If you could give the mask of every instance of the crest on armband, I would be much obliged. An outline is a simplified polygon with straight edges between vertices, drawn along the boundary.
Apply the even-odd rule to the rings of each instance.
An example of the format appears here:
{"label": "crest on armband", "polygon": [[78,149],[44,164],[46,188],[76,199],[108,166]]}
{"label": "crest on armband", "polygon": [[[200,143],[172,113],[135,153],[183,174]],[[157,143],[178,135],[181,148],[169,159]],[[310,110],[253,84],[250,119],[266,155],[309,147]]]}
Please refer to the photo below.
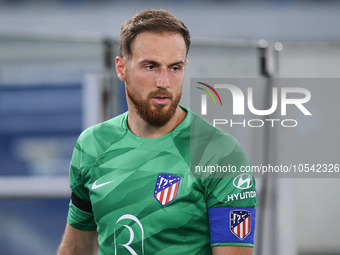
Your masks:
{"label": "crest on armband", "polygon": [[231,211],[230,212],[230,231],[242,241],[245,238],[250,234],[251,230],[251,217],[252,217],[250,212],[246,210],[233,210]]}

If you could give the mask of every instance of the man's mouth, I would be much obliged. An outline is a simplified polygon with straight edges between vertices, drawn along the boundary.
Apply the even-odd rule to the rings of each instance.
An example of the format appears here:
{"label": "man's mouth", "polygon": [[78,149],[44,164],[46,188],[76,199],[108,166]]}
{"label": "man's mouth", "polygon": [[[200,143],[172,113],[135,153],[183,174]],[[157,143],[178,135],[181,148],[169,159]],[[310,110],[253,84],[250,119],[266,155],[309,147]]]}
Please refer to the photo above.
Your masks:
{"label": "man's mouth", "polygon": [[152,97],[153,101],[157,103],[158,104],[162,105],[167,103],[169,99],[168,97]]}

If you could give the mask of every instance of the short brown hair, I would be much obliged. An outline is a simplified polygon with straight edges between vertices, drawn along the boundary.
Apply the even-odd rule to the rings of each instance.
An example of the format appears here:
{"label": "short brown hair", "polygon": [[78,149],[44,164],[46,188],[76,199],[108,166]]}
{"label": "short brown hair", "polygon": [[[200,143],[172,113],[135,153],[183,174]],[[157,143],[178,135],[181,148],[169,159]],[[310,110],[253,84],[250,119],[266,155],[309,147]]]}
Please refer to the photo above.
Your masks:
{"label": "short brown hair", "polygon": [[164,10],[147,10],[138,13],[130,19],[126,21],[123,25],[121,29],[120,40],[120,46],[119,53],[121,57],[131,57],[132,54],[131,49],[131,45],[134,39],[139,33],[144,32],[160,33],[169,32],[180,33],[183,37],[186,45],[187,55],[189,50],[191,41],[189,31],[182,21],[178,19],[170,13]]}

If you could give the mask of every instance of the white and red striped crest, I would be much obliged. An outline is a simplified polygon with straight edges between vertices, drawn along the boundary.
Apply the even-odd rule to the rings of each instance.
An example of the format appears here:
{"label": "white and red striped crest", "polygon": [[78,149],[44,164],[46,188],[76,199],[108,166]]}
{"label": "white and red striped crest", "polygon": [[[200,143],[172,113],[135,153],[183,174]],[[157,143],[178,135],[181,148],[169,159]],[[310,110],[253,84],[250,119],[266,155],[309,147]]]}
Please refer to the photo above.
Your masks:
{"label": "white and red striped crest", "polygon": [[230,212],[230,228],[231,232],[235,235],[241,240],[248,236],[251,231],[251,214],[249,211],[245,210],[234,210]]}
{"label": "white and red striped crest", "polygon": [[158,202],[163,206],[174,200],[176,197],[181,178],[182,177],[174,175],[168,174],[161,174],[159,175],[158,176],[156,186],[154,191],[154,195]]}

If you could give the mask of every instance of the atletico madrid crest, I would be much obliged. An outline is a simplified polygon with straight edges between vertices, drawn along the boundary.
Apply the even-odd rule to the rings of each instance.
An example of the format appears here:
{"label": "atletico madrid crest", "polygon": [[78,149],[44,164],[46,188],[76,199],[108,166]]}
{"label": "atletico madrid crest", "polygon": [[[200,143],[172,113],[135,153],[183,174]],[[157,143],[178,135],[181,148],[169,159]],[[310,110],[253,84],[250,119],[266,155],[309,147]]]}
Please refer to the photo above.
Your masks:
{"label": "atletico madrid crest", "polygon": [[241,240],[245,238],[250,234],[251,230],[251,214],[249,211],[245,210],[234,210],[230,212],[230,231],[235,235]]}
{"label": "atletico madrid crest", "polygon": [[168,174],[161,174],[159,175],[158,176],[156,186],[154,191],[154,195],[158,202],[163,206],[174,200],[176,197],[181,178],[182,177],[174,175]]}

